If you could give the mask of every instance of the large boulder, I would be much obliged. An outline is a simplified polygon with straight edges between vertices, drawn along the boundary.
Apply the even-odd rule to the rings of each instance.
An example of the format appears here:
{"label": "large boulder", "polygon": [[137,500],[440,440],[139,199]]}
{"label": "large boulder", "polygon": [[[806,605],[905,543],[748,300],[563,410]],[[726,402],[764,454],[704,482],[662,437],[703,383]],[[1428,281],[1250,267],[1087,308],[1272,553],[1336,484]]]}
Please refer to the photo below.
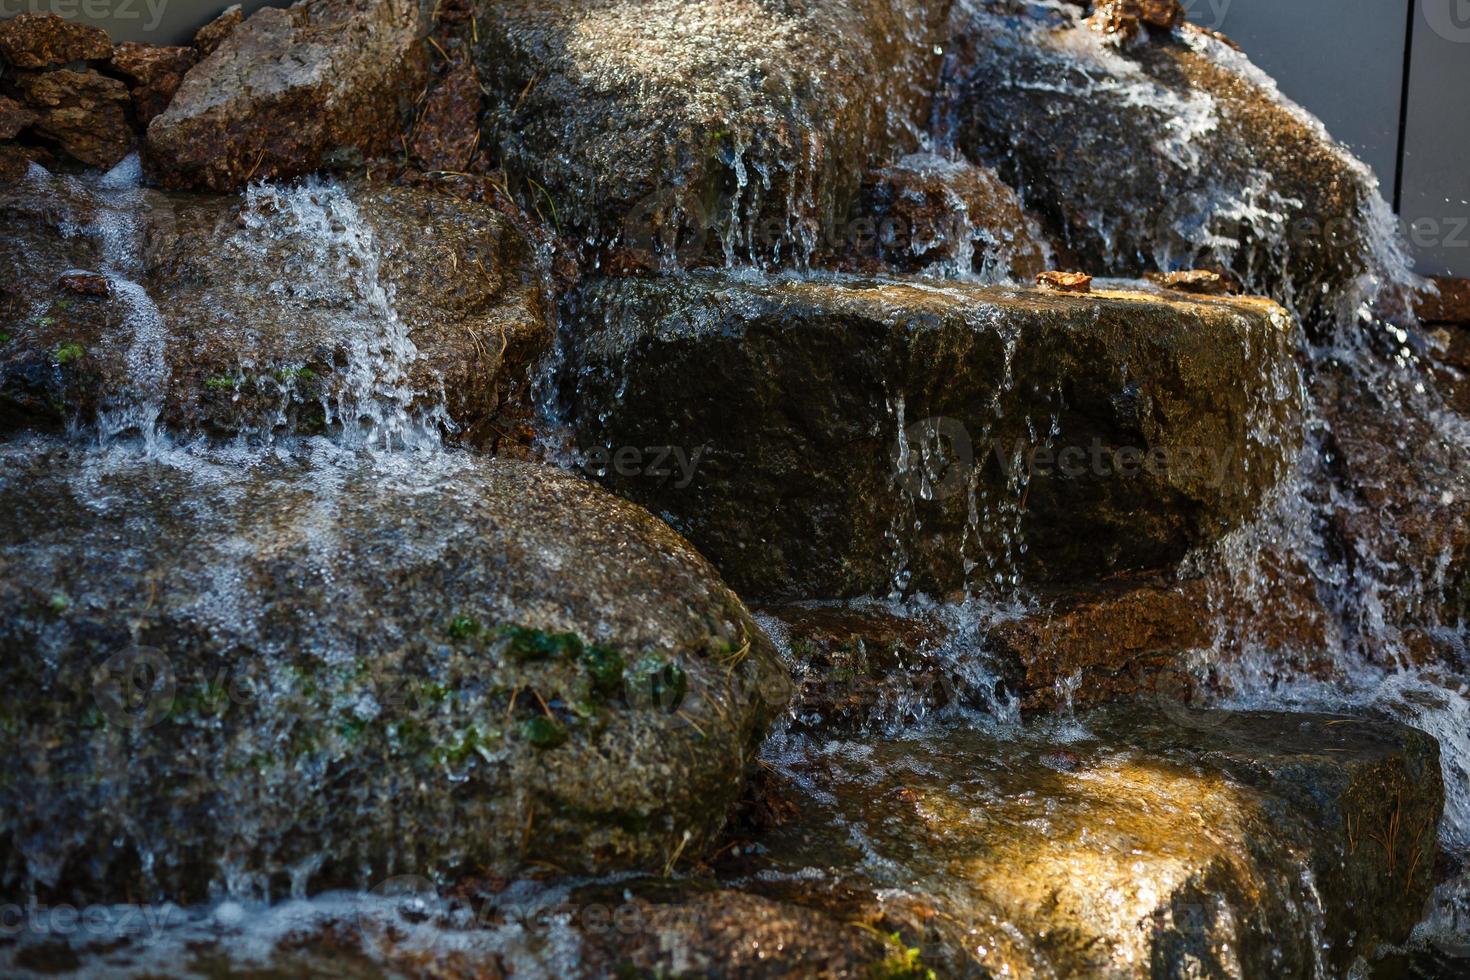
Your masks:
{"label": "large boulder", "polygon": [[842,907],[924,905],[931,907],[931,935],[908,933],[905,944],[944,976],[1289,977],[1345,975],[1356,958],[1409,936],[1431,890],[1443,793],[1436,740],[1422,732],[1390,722],[1336,716],[1261,712],[1157,712],[1131,709],[1085,715],[1068,727],[989,734],[971,729],[859,744],[841,740],[791,745],[775,764],[796,786],[800,817],[759,836],[761,847],[738,868],[753,881],[798,883],[805,892],[841,895]]}
{"label": "large boulder", "polygon": [[93,70],[78,71],[62,69],[54,71],[22,75],[16,80],[25,103],[35,114],[34,133],[57,146],[63,153],[87,166],[110,168],[130,153],[135,143],[135,136],[127,115],[130,104],[128,88],[124,83]]}
{"label": "large boulder", "polygon": [[1130,569],[1161,569],[1250,518],[1291,465],[1300,445],[1301,382],[1294,355],[1299,333],[1280,306],[1261,299],[1185,298],[1111,289],[1083,295],[916,280],[811,279],[700,272],[673,276],[585,281],[563,316],[570,329],[566,386],[580,444],[594,472],[616,490],[667,517],[749,598],[811,598],[910,590],[947,591],[968,583],[1077,582]]}
{"label": "large boulder", "polygon": [[182,195],[140,189],[110,177],[94,184],[36,176],[0,194],[7,234],[0,244],[7,316],[0,352],[0,427],[102,423],[104,430],[160,424],[176,432],[220,435],[336,431],[373,443],[436,440],[441,429],[474,444],[492,444],[512,403],[525,400],[533,363],[552,341],[552,309],[533,242],[511,213],[424,190],[359,183],[253,187],[243,198]]}
{"label": "large boulder", "polygon": [[915,148],[928,116],[948,0],[794,0],[778,3],[726,0],[493,0],[479,4],[480,73],[490,91],[492,110],[486,125],[518,190],[566,232],[594,247],[626,248],[669,263],[740,257],[785,261],[812,254],[824,230],[846,219],[867,169]]}
{"label": "large boulder", "polygon": [[[1370,170],[1332,139],[1319,121],[1278,93],[1275,83],[1228,43],[1192,28],[1112,33],[1101,22],[1123,5],[1107,4],[1088,24],[1079,6],[1018,5],[1005,0],[983,0],[954,7],[951,57],[947,64],[943,119],[954,119],[956,142],[975,159],[993,164],[1090,271],[1134,275],[1146,271],[1224,265],[1239,275],[1251,291],[1273,295],[1310,322],[1354,317],[1384,280],[1406,280],[1410,269],[1395,239],[1396,225]],[[1171,14],[1159,20],[1165,27],[1178,21]]]}
{"label": "large boulder", "polygon": [[570,872],[666,867],[682,854],[699,855],[716,839],[767,721],[784,706],[789,687],[769,644],[740,602],[684,540],[646,513],[556,469],[455,454],[356,455],[319,440],[297,453],[100,449],[34,437],[0,446],[0,741],[11,764],[0,786],[0,864],[6,886],[69,901],[203,898],[211,889],[270,895],[349,883],[365,888],[388,876],[505,873],[539,861]]}
{"label": "large boulder", "polygon": [[147,142],[149,171],[166,186],[232,190],[255,178],[289,177],[311,172],[333,162],[348,162],[397,146],[405,113],[422,88],[425,60],[421,36],[425,25],[418,0],[302,0],[289,8],[263,7],[234,29],[185,76],[167,110],[149,123]]}

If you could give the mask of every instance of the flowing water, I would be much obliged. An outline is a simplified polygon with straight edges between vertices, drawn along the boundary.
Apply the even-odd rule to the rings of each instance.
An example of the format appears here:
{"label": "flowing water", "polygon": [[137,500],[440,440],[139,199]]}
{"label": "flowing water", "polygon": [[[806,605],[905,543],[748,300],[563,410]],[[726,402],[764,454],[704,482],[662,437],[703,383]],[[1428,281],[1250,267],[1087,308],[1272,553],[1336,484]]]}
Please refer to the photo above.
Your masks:
{"label": "flowing water", "polygon": [[[1432,734],[1439,743],[1447,797],[1440,837],[1447,852],[1470,860],[1470,679],[1447,666],[1419,667],[1410,630],[1464,651],[1465,623],[1440,621],[1429,598],[1444,591],[1444,562],[1407,560],[1448,551],[1448,540],[1426,539],[1397,510],[1375,508],[1340,463],[1329,381],[1348,380],[1392,420],[1380,433],[1415,440],[1410,451],[1437,461],[1407,493],[1432,496],[1443,511],[1470,497],[1470,425],[1444,408],[1408,321],[1384,318],[1417,283],[1373,174],[1340,149],[1365,195],[1366,271],[1340,296],[1330,330],[1299,334],[1306,374],[1306,442],[1293,469],[1256,520],[1189,559],[1211,582],[1216,641],[1187,655],[1203,690],[1222,706],[1246,708],[1338,709],[1391,716]],[[373,894],[336,892],[269,904],[248,882],[234,882],[208,907],[118,908],[84,935],[93,975],[192,965],[205,975],[229,962],[271,962],[294,936],[307,938],[346,920],[361,929],[367,953],[330,968],[375,976],[374,962],[494,955],[526,977],[572,975],[580,948],[562,907],[578,880],[544,883],[514,882],[491,903],[437,897],[428,882]],[[1026,488],[1024,467],[1014,465],[1005,495],[987,495],[977,474],[959,474],[968,497],[971,531],[962,542],[968,584],[962,599],[910,595],[901,531],[921,529],[914,502],[931,497],[940,435],[907,417],[902,392],[890,398],[895,483],[892,592],[853,607],[940,623],[945,640],[931,651],[957,695],[938,709],[910,690],[896,689],[874,710],[862,735],[889,756],[895,740],[942,742],[979,730],[988,737],[1064,745],[1087,735],[1073,717],[1023,722],[1018,705],[1000,691],[986,630],[1036,608],[1016,564],[1026,547],[1019,517]],[[348,352],[341,389],[325,408],[339,427],[336,448],[313,452],[327,491],[344,452],[410,452],[410,470],[448,453],[440,434],[453,428],[441,393],[415,391],[407,370],[419,355],[380,268],[382,256],[371,232],[340,185],[312,179],[295,185],[254,185],[246,192],[236,247],[261,252],[290,241],[296,261],[271,289],[308,302],[319,292],[347,298],[332,327]],[[168,326],[140,281],[141,230],[138,165],[134,158],[97,180],[70,179],[95,207],[72,223],[72,234],[97,240],[106,277],[127,314],[116,343],[125,349],[130,383],[103,411],[94,433],[119,453],[144,452],[193,468],[213,464],[158,430],[159,394],[167,375]],[[1201,212],[1249,227],[1249,244],[1217,237],[1206,219],[1159,243],[1151,260],[1160,268],[1218,262],[1257,268],[1288,310],[1300,308],[1288,271],[1294,256],[1280,201],[1264,183],[1202,203]],[[1085,66],[1092,84],[1163,115],[1160,149],[1185,168],[1201,165],[1195,140],[1217,126],[1216,108],[1207,94],[1180,99],[1154,86],[1095,33],[1078,30],[1073,48],[1057,55]],[[818,799],[828,790],[810,775],[823,767],[849,778],[872,758],[871,744],[782,729],[771,739],[764,758]],[[771,182],[736,138],[724,156],[736,190],[714,223],[729,265],[755,250],[741,216],[757,212]],[[1325,651],[1262,643],[1255,628],[1260,615],[1303,594],[1319,602],[1332,666],[1326,676],[1307,669]],[[1453,879],[1442,886],[1417,938],[1463,949],[1470,940],[1470,883]],[[815,248],[810,184],[794,178],[786,183],[791,223],[781,244],[805,262]],[[1190,45],[1289,105],[1245,58],[1201,35],[1190,35]],[[855,817],[845,827],[877,879],[896,884],[904,877]],[[75,936],[34,911],[27,919],[36,944]],[[777,617],[761,622],[784,649],[796,674],[806,670]],[[1056,417],[1028,420],[1037,443],[1058,437]],[[954,265],[929,274],[969,278],[972,252],[963,249]],[[556,428],[555,399],[543,382],[540,394],[547,429]],[[981,279],[1004,279],[1004,263],[982,269]],[[1278,376],[1241,380],[1265,388],[1286,383]],[[942,129],[924,141],[945,150],[951,141]],[[1345,522],[1356,530],[1345,549],[1338,535]],[[1291,106],[1303,123],[1326,136],[1318,122]],[[1096,232],[1109,240],[1108,217],[1098,214]],[[800,175],[808,162],[792,159],[787,166]],[[1282,556],[1293,560],[1283,588]],[[37,167],[31,181],[54,180]]]}

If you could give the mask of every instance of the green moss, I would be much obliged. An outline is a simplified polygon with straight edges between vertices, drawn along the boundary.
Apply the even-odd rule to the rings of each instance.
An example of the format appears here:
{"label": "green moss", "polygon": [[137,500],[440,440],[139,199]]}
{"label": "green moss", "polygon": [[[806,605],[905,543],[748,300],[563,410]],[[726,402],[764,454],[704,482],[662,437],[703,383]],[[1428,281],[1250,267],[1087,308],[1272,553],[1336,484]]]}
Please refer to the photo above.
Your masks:
{"label": "green moss", "polygon": [[452,640],[463,640],[480,633],[482,628],[480,623],[473,617],[465,615],[457,615],[450,621],[447,632]]}
{"label": "green moss", "polygon": [[226,376],[215,376],[207,379],[204,384],[206,389],[212,391],[233,390],[243,383],[244,378],[237,378]]}
{"label": "green moss", "polygon": [[539,749],[550,749],[558,747],[568,741],[569,735],[566,729],[560,722],[543,715],[528,720],[522,727],[522,734],[532,745]]}
{"label": "green moss", "polygon": [[49,598],[48,607],[51,612],[57,615],[62,615],[66,613],[70,607],[71,603],[69,598],[64,592],[56,592]]}
{"label": "green moss", "polygon": [[604,699],[613,697],[622,691],[625,666],[624,658],[616,652],[605,647],[595,646],[588,649],[582,654],[581,663],[588,676],[590,690],[596,697]]}
{"label": "green moss", "polygon": [[572,633],[549,633],[539,630],[516,626],[501,629],[501,635],[507,639],[506,652],[514,661],[523,662],[539,661],[560,657],[581,658],[584,647],[581,639]]}
{"label": "green moss", "polygon": [[65,365],[75,362],[85,355],[85,350],[79,343],[69,342],[58,346],[55,352],[55,360],[60,365]]}
{"label": "green moss", "polygon": [[277,380],[282,384],[288,384],[313,380],[316,376],[315,372],[307,366],[280,369],[276,374]]}
{"label": "green moss", "polygon": [[874,980],[936,980],[936,973],[922,964],[920,948],[907,947],[898,932],[881,936],[891,950],[883,960],[870,966],[867,975]]}
{"label": "green moss", "polygon": [[461,767],[473,756],[480,753],[481,748],[488,748],[489,744],[498,737],[494,732],[483,736],[474,725],[470,725],[460,733],[459,739],[452,745],[442,750],[438,755],[441,760],[456,768]]}
{"label": "green moss", "polygon": [[4,344],[9,342],[12,338],[11,334],[7,332],[0,331],[0,344]]}

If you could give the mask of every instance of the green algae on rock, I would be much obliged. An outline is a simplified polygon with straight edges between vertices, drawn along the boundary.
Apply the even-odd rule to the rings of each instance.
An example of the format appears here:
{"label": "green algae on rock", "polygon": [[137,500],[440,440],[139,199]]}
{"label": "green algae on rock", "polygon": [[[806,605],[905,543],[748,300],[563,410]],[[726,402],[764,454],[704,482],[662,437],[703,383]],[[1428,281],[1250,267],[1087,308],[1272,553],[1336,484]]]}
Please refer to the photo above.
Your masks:
{"label": "green algae on rock", "polygon": [[671,276],[584,281],[563,315],[570,332],[566,386],[582,449],[672,446],[701,455],[688,483],[642,468],[608,467],[607,485],[673,521],[747,598],[786,599],[885,593],[891,588],[946,592],[965,583],[1074,582],[1129,569],[1162,569],[1252,517],[1295,460],[1300,444],[1301,381],[1294,354],[1300,334],[1284,311],[1270,300],[1166,297],[1109,288],[1085,296],[914,279],[797,278],[700,272]]}
{"label": "green algae on rock", "polygon": [[[66,901],[143,899],[198,900],[213,891],[263,895],[373,882],[394,874],[505,873],[538,861],[570,872],[663,867],[679,853],[700,854],[717,836],[767,721],[784,706],[789,686],[768,642],[738,600],[680,537],[648,514],[558,470],[457,454],[368,457],[310,440],[296,453],[172,449],[150,457],[28,438],[0,446],[0,652],[0,741],[13,764],[0,784],[0,863],[7,884]],[[658,663],[664,672],[654,694],[573,654],[596,648]],[[510,653],[516,643],[557,652],[530,660]]]}

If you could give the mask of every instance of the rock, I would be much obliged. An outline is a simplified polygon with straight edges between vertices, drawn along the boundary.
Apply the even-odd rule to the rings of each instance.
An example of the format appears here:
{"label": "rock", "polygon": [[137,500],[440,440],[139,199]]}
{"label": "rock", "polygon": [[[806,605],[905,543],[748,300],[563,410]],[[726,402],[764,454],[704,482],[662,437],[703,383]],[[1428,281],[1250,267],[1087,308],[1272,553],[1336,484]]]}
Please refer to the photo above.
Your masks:
{"label": "rock", "polygon": [[1470,280],[1445,277],[1436,277],[1431,280],[1437,292],[1424,291],[1420,294],[1416,305],[1418,316],[1427,324],[1453,324],[1470,327]]}
{"label": "rock", "polygon": [[66,901],[197,900],[226,886],[279,895],[286,883],[311,891],[342,884],[365,887],[394,875],[506,874],[540,861],[569,872],[664,868],[682,853],[701,854],[715,841],[766,723],[790,692],[769,644],[736,597],[682,539],[648,514],[554,468],[457,454],[360,455],[316,439],[294,453],[162,449],[148,454],[31,438],[0,445],[0,652],[0,743],[14,764],[0,789],[0,859],[5,885]]}
{"label": "rock", "polygon": [[[528,398],[532,367],[553,340],[551,300],[532,243],[505,211],[422,190],[367,184],[253,188],[243,198],[173,195],[147,190],[88,190],[60,178],[28,183],[0,197],[0,214],[10,232],[0,243],[0,270],[17,292],[15,343],[0,356],[0,430],[22,425],[127,427],[157,423],[177,433],[259,437],[327,431],[370,442],[437,441],[441,430],[471,445],[493,446]],[[111,298],[77,297],[57,289],[58,278],[81,268],[98,271],[111,287]],[[54,353],[65,346],[83,349],[88,355],[57,367]]]}
{"label": "rock", "polygon": [[749,257],[772,262],[815,254],[824,235],[847,219],[867,170],[918,148],[917,135],[928,119],[946,3],[883,0],[793,0],[778,5],[676,0],[498,0],[480,3],[478,67],[491,95],[486,124],[515,187],[555,219],[567,237],[590,242],[589,249],[629,248],[652,256],[651,264]]}
{"label": "rock", "polygon": [[481,86],[473,65],[466,63],[455,67],[444,77],[429,95],[414,127],[412,149],[421,166],[428,171],[462,171],[468,165],[480,139],[479,116],[481,101]]}
{"label": "rock", "polygon": [[883,265],[906,273],[932,269],[941,274],[977,274],[987,281],[1028,280],[1045,268],[1051,254],[1034,219],[1024,212],[1015,193],[991,171],[960,160],[948,160],[932,154],[912,154],[871,174],[863,183],[860,219],[871,224],[871,249],[859,249],[863,253],[871,252]]}
{"label": "rock", "polygon": [[29,12],[0,23],[0,56],[14,68],[29,70],[50,68],[83,61],[104,61],[112,55],[112,44],[107,32],[97,27],[74,23],[56,15]]}
{"label": "rock", "polygon": [[1283,310],[1266,300],[1167,297],[1110,290],[1083,295],[952,283],[846,278],[819,280],[703,272],[643,279],[586,280],[565,307],[570,342],[565,387],[583,451],[611,487],[672,520],[747,598],[796,599],[910,591],[944,594],[966,582],[1082,581],[1131,569],[1162,569],[1251,516],[1297,454],[1301,431],[1297,333]]}
{"label": "rock", "polygon": [[167,108],[185,74],[198,61],[198,54],[193,48],[156,46],[132,42],[117,45],[111,62],[116,69],[133,80],[135,84],[131,93],[138,122],[144,126]]}
{"label": "rock", "polygon": [[9,140],[15,138],[21,131],[34,124],[38,118],[35,114],[10,98],[0,96],[0,140]]}
{"label": "rock", "polygon": [[206,58],[214,52],[223,42],[242,22],[244,18],[241,5],[237,3],[228,7],[213,20],[201,27],[194,36],[193,45],[201,59]]}
{"label": "rock", "polygon": [[27,175],[31,163],[30,150],[13,144],[0,143],[0,185],[18,182]]}
{"label": "rock", "polygon": [[1224,295],[1241,292],[1238,282],[1234,282],[1232,276],[1211,270],[1185,270],[1164,273],[1154,272],[1146,273],[1144,279],[1163,288],[1175,291],[1200,295]]}
{"label": "rock", "polygon": [[288,9],[264,8],[256,11],[186,75],[168,109],[149,123],[147,141],[149,170],[165,186],[234,190],[252,179],[295,176],[312,172],[336,160],[367,156],[397,146],[407,106],[420,93],[424,59],[419,39],[420,15],[416,0],[302,0]]}
{"label": "rock", "polygon": [[758,853],[734,868],[747,880],[798,881],[807,893],[823,889],[843,895],[845,906],[884,905],[895,889],[948,931],[906,936],[926,967],[943,967],[944,976],[1186,976],[1197,970],[1220,977],[1345,975],[1355,958],[1408,936],[1429,893],[1443,789],[1435,740],[1419,731],[1389,722],[1322,715],[1188,712],[1171,715],[1129,708],[1085,715],[1063,748],[1042,729],[990,735],[964,730],[857,745],[837,740],[785,755],[778,767],[801,788],[801,818],[763,835]]}
{"label": "rock", "polygon": [[956,120],[955,140],[971,159],[993,165],[1083,268],[1113,276],[1185,267],[1230,269],[1249,293],[1270,295],[1288,306],[1320,337],[1381,290],[1387,295],[1409,280],[1410,266],[1393,234],[1395,224],[1370,170],[1331,138],[1319,121],[1283,97],[1272,82],[1241,54],[1199,32],[1180,32],[1150,44],[1117,46],[1056,7],[1035,6],[1021,11],[1005,0],[984,0],[955,9],[951,58],[938,115]]}
{"label": "rock", "polygon": [[1145,27],[1157,31],[1170,31],[1180,26],[1185,20],[1185,12],[1177,0],[1100,0],[1087,20],[1088,26],[1104,35],[1118,35],[1129,40],[1138,37]]}
{"label": "rock", "polygon": [[1092,276],[1083,273],[1059,271],[1046,271],[1035,275],[1035,281],[1037,285],[1045,289],[1056,291],[1083,294],[1090,293],[1093,280]]}
{"label": "rock", "polygon": [[63,69],[39,74],[22,75],[17,80],[26,103],[39,116],[33,127],[37,134],[56,143],[63,152],[83,164],[106,169],[120,162],[134,147],[134,133],[127,117],[128,88],[121,82],[92,70],[80,72]]}
{"label": "rock", "polygon": [[96,297],[109,297],[111,293],[111,286],[106,277],[97,273],[85,272],[72,272],[61,276],[57,283],[63,288],[81,295]]}

